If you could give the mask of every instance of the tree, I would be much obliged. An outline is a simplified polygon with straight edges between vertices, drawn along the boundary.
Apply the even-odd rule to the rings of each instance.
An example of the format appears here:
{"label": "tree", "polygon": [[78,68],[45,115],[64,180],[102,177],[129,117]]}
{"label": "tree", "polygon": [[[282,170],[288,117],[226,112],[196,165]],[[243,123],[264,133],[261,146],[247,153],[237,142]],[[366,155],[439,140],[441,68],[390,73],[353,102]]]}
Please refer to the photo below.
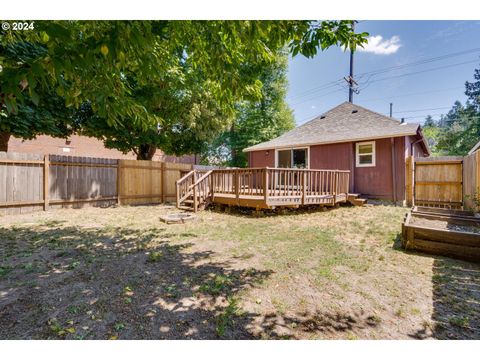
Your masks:
{"label": "tree", "polygon": [[438,140],[437,149],[447,155],[465,155],[477,143],[480,136],[480,114],[476,111],[476,107],[468,101],[463,105],[457,100],[454,105],[447,115],[442,117],[439,122],[441,129],[438,136]]}
{"label": "tree", "polygon": [[[213,128],[217,120],[210,116],[195,116],[195,128],[189,127],[185,110],[179,113],[185,116],[182,121],[160,118],[155,103],[149,108],[145,106],[145,100],[139,94],[151,85],[168,87],[172,84],[164,82],[166,76],[181,67],[197,73],[198,82],[186,82],[183,87],[173,87],[179,91],[174,96],[198,99],[207,96],[214,109],[222,114],[222,126],[228,126],[228,120],[235,111],[235,106],[239,100],[258,97],[262,86],[255,73],[245,72],[245,64],[255,64],[273,61],[275,52],[287,44],[293,55],[300,53],[311,58],[319,50],[334,45],[353,48],[364,43],[368,34],[353,34],[350,21],[325,21],[320,23],[311,21],[88,21],[40,21],[35,23],[35,31],[9,32],[0,40],[1,89],[0,100],[2,120],[18,113],[20,107],[28,105],[28,100],[39,107],[46,94],[56,94],[63,99],[67,108],[78,108],[87,104],[94,115],[106,122],[97,129],[103,129],[113,139],[124,135],[126,131],[147,131],[150,135],[159,129],[175,137],[180,129],[185,139],[197,138],[197,129]],[[35,57],[23,57],[19,60],[3,56],[4,48],[17,45],[33,46],[39,49]],[[193,93],[204,86],[208,87],[206,92]],[[7,133],[13,130],[2,125],[2,132]],[[212,109],[201,108],[205,115]],[[29,132],[30,137],[42,132]],[[202,106],[197,102],[196,107],[192,105],[191,110]],[[174,114],[169,108],[162,112]],[[173,107],[177,106],[181,101],[175,101]],[[134,74],[133,85],[129,78]],[[112,140],[111,145],[120,144]],[[96,133],[97,138],[104,135]]]}
{"label": "tree", "polygon": [[476,108],[476,111],[480,113],[480,69],[475,69],[474,72],[474,82],[468,82],[468,80],[465,84],[466,89],[465,93],[467,96],[472,105]]}
{"label": "tree", "polygon": [[218,165],[239,166],[245,166],[247,162],[246,154],[241,151],[247,147],[274,138],[291,129],[295,126],[293,114],[285,100],[287,84],[288,54],[282,51],[277,54],[275,62],[264,66],[260,69],[253,70],[259,73],[259,79],[263,85],[260,99],[240,102],[237,106],[237,113],[231,127],[218,136],[203,156],[202,162],[213,163]]}
{"label": "tree", "polygon": [[[0,108],[0,151],[8,151],[8,142],[12,134],[23,139],[32,139],[37,134],[45,134],[57,137],[65,137],[72,133],[74,129],[74,125],[71,120],[72,109],[65,108],[65,100],[54,92],[49,87],[39,84],[38,88],[38,94],[31,98],[27,98],[15,113],[8,114],[5,108]],[[37,45],[26,43],[15,43],[4,47],[2,52],[5,58],[12,62],[20,62],[25,59],[35,60],[45,50]]]}
{"label": "tree", "polygon": [[424,128],[430,127],[434,127],[436,125],[434,120],[432,116],[431,115],[427,115],[427,116],[424,123]]}

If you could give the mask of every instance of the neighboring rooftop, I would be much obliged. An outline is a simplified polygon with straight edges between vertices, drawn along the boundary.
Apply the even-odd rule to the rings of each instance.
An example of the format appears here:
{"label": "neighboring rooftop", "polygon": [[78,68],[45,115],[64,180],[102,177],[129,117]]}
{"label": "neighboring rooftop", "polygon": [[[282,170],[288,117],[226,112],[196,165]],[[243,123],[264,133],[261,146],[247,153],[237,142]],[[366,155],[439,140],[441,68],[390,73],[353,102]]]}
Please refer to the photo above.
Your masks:
{"label": "neighboring rooftop", "polygon": [[302,146],[365,140],[401,136],[416,135],[419,128],[419,124],[408,124],[348,102],[344,102],[321,115],[294,129],[274,139],[243,149],[247,152],[250,151],[263,150],[294,146]]}
{"label": "neighboring rooftop", "polygon": [[480,148],[480,141],[469,151],[468,155],[471,155],[472,154]]}

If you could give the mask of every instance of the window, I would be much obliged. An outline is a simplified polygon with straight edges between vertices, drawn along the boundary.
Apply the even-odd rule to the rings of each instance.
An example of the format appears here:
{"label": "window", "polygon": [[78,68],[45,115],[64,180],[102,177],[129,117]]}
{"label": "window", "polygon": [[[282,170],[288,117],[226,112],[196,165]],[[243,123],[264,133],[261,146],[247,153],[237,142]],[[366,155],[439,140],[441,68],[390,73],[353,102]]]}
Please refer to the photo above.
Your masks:
{"label": "window", "polygon": [[281,168],[308,168],[308,148],[299,148],[300,149],[277,150],[277,156],[276,167]]}
{"label": "window", "polygon": [[356,167],[371,167],[375,166],[375,142],[374,141],[370,142],[362,142],[356,144]]}

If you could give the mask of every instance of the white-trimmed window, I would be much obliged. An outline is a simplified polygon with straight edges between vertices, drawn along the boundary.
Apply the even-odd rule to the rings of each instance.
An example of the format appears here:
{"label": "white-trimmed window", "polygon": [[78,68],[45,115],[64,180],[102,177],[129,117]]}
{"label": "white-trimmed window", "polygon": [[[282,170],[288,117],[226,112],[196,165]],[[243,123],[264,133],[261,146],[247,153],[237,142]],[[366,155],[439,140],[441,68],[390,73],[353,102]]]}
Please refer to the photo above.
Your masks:
{"label": "white-trimmed window", "polygon": [[309,168],[309,148],[307,147],[305,148],[298,148],[282,149],[276,150],[275,157],[275,166],[279,168]]}
{"label": "white-trimmed window", "polygon": [[371,141],[365,142],[356,143],[356,167],[371,167],[375,166],[375,141]]}

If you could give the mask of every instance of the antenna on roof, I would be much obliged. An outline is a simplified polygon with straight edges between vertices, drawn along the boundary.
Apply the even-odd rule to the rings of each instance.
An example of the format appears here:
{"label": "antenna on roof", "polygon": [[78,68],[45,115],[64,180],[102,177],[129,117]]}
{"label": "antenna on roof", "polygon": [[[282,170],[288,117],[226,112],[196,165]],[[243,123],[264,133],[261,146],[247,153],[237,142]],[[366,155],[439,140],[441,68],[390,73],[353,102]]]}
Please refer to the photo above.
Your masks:
{"label": "antenna on roof", "polygon": [[[350,51],[350,73],[348,78],[344,76],[344,78],[348,84],[349,88],[349,102],[353,104],[353,95],[354,91],[357,95],[359,93],[357,88],[358,84],[354,79],[353,73],[354,71],[354,51],[352,48]],[[353,32],[355,32],[355,26],[356,20],[353,20],[351,27]]]}

